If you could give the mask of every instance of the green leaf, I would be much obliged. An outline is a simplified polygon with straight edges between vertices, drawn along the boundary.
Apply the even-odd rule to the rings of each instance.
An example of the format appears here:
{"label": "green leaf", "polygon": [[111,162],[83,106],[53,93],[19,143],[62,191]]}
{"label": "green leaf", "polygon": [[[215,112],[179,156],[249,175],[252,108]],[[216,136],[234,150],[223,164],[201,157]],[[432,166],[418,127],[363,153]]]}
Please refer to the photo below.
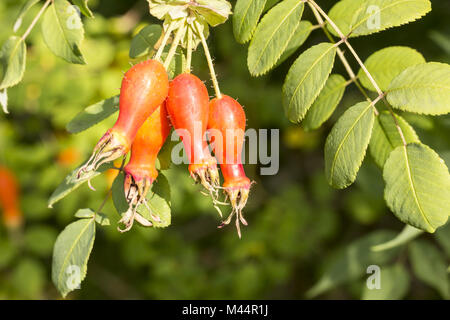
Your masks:
{"label": "green leaf", "polygon": [[354,182],[365,155],[370,140],[374,119],[374,112],[373,107],[369,102],[365,101],[357,104],[351,107],[341,116],[332,129],[326,140],[325,148],[324,152],[325,156],[325,170],[328,182],[332,186],[339,189],[345,188]]}
{"label": "green leaf", "polygon": [[262,13],[266,3],[266,0],[237,0],[234,10],[233,19],[233,32],[236,39],[239,43],[245,43],[250,40],[257,25],[259,19]]}
{"label": "green leaf", "polygon": [[29,10],[32,7],[40,1],[41,0],[27,0],[29,1],[25,2],[20,10],[18,15],[14,24],[13,31],[16,32],[20,27],[23,21],[23,18],[25,15]]}
{"label": "green leaf", "polygon": [[[369,146],[369,149],[373,158],[379,167],[382,169],[391,152],[397,147],[403,145],[403,142],[393,117],[388,111],[383,111],[375,119],[372,135]],[[406,143],[420,142],[419,138],[414,130],[402,117],[395,115],[396,120],[403,133]]]}
{"label": "green leaf", "polygon": [[86,208],[84,209],[80,209],[75,213],[75,217],[80,218],[91,218],[95,217],[95,220],[99,225],[104,226],[108,226],[110,225],[110,221],[106,215],[102,213],[96,213],[90,209]]}
{"label": "green leaf", "polygon": [[373,264],[380,265],[387,262],[396,255],[397,251],[394,249],[376,253],[370,250],[372,246],[386,241],[394,236],[393,232],[385,230],[378,230],[363,237],[351,243],[337,253],[333,260],[326,264],[325,271],[319,280],[306,294],[307,298],[313,298],[342,284],[359,278],[366,274],[367,267]]}
{"label": "green leaf", "polygon": [[99,175],[106,170],[112,168],[113,165],[110,163],[102,165],[97,171],[90,172],[84,175],[78,179],[77,174],[81,166],[76,169],[66,177],[64,181],[59,185],[49,198],[48,203],[48,207],[52,208],[54,204],[62,199],[75,190],[83,184],[88,181]]}
{"label": "green leaf", "polygon": [[14,86],[22,80],[25,69],[26,63],[26,46],[24,41],[19,37],[15,36],[11,36],[3,45],[0,51],[0,62],[3,68],[3,73],[2,78],[0,82],[0,90],[10,87]]}
{"label": "green leaf", "polygon": [[129,54],[130,58],[138,58],[147,55],[153,51],[155,45],[161,37],[162,31],[162,26],[155,24],[151,25],[145,27],[133,38],[131,42]]}
{"label": "green leaf", "polygon": [[409,225],[405,225],[405,226],[400,233],[395,236],[396,237],[384,243],[376,245],[371,248],[371,250],[376,252],[378,251],[382,251],[396,247],[404,245],[408,243],[423,233],[423,231],[419,229],[413,227]]}
{"label": "green leaf", "polygon": [[71,63],[78,64],[86,64],[85,60],[80,50],[80,45],[84,37],[84,28],[80,17],[76,9],[66,0],[54,0],[45,13],[42,22],[42,30],[44,41],[52,52],[56,55]]}
{"label": "green leaf", "polygon": [[449,258],[450,256],[450,223],[447,223],[447,224],[441,227],[436,230],[435,237],[437,241],[444,250]]}
{"label": "green leaf", "polygon": [[298,50],[299,47],[306,41],[312,30],[312,24],[308,21],[305,20],[300,22],[294,34],[290,40],[286,48],[283,53],[280,57],[275,65],[275,67],[282,63]]}
{"label": "green leaf", "polygon": [[[169,76],[169,79],[172,79],[178,75],[186,71],[186,58],[184,54],[181,49],[182,48],[178,48],[176,52],[177,52],[175,56],[170,63],[167,72]],[[166,57],[166,53],[161,56]]]}
{"label": "green leaf", "polygon": [[430,62],[429,63],[421,64],[409,67],[392,80],[388,88],[387,95],[387,101],[394,107],[406,111],[423,114],[437,115],[450,113],[450,65],[442,63]]}
{"label": "green leaf", "polygon": [[321,43],[310,48],[302,53],[297,59],[291,67],[286,77],[283,87],[283,104],[286,115],[291,122],[300,122],[321,91],[332,69],[336,52],[336,47],[330,43]]}
{"label": "green leaf", "polygon": [[[170,225],[171,221],[170,187],[166,177],[160,172],[157,179],[152,186],[146,197],[147,203],[152,212],[153,215],[159,217],[160,221],[156,221],[150,214],[147,207],[142,203],[137,209],[137,212],[143,216],[146,219],[151,222],[154,227],[166,227]],[[112,196],[114,205],[118,213],[122,216],[127,211],[129,207],[125,197],[124,186],[124,174],[120,173],[115,180],[112,187]]]}
{"label": "green leaf", "polygon": [[255,76],[261,75],[267,72],[273,67],[288,45],[290,40],[293,36],[299,24],[304,8],[304,3],[297,0],[286,0],[274,6],[262,19],[256,29],[252,40],[249,46],[247,62],[250,73]]}
{"label": "green leaf", "polygon": [[306,116],[303,122],[303,125],[306,130],[311,130],[319,128],[332,114],[341,100],[344,94],[347,83],[345,79],[340,75],[336,74],[332,74],[327,80],[323,89],[315,101],[306,114]]}
{"label": "green leaf", "polygon": [[441,296],[445,299],[449,299],[449,284],[447,272],[447,264],[440,251],[434,246],[427,242],[419,239],[411,244],[409,253],[414,274],[422,281],[440,292]]}
{"label": "green leaf", "polygon": [[88,0],[72,0],[75,5],[77,5],[81,12],[82,13],[87,17],[91,17],[90,18],[94,17],[94,16],[92,12],[89,8],[87,2],[88,4]]}
{"label": "green leaf", "polygon": [[443,225],[447,220],[449,214],[450,202],[450,174],[442,159],[429,147],[418,143],[413,143],[406,146],[399,146],[392,151],[384,166],[383,175],[386,185],[384,195],[387,204],[394,214],[403,222],[428,232],[434,232],[436,228]]}
{"label": "green leaf", "polygon": [[399,264],[395,264],[395,265],[387,267],[381,269],[380,276],[380,288],[369,289],[367,285],[365,285],[363,290],[362,297],[363,300],[395,300],[402,299],[407,293],[409,289],[410,276],[408,272],[403,265]]}
{"label": "green leaf", "polygon": [[[363,0],[344,0],[337,3],[330,11],[329,16],[346,36],[350,33],[350,37],[354,37],[371,34],[382,31],[386,29],[399,26],[411,22],[420,18],[431,10],[431,4],[429,0],[373,0],[369,1]],[[330,31],[337,36],[337,34],[330,25],[328,27]]]}
{"label": "green leaf", "polygon": [[54,247],[52,269],[52,278],[53,282],[63,297],[73,290],[77,289],[86,276],[87,268],[87,263],[92,250],[95,238],[95,221],[92,219],[81,219],[68,225],[60,234],[57,239]]}
{"label": "green leaf", "polygon": [[4,90],[0,90],[0,104],[4,113],[9,113],[8,110],[8,98],[7,89],[2,89]]}
{"label": "green leaf", "polygon": [[[425,60],[421,54],[412,48],[399,46],[392,46],[380,50],[372,54],[364,63],[364,64],[382,91],[386,91],[389,85],[394,78],[407,68],[414,65],[425,63]],[[363,86],[372,91],[377,92],[362,69],[359,69],[358,76]]]}
{"label": "green leaf", "polygon": [[78,133],[83,131],[97,124],[110,116],[119,110],[119,97],[118,95],[99,102],[87,107],[73,118],[66,126],[67,131],[71,133]]}
{"label": "green leaf", "polygon": [[196,0],[189,3],[190,8],[202,16],[202,18],[206,20],[208,24],[214,27],[225,22],[228,18],[231,13],[231,5],[228,1],[224,0]]}

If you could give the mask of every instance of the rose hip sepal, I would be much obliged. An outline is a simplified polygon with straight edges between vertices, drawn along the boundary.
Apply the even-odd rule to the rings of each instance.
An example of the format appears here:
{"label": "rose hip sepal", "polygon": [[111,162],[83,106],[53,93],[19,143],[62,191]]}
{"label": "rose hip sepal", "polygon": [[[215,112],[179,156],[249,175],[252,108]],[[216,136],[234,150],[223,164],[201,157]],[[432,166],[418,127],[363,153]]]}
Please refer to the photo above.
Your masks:
{"label": "rose hip sepal", "polygon": [[97,144],[91,157],[84,166],[82,166],[78,172],[77,177],[80,178],[82,174],[95,170],[103,164],[114,160],[124,155],[128,152],[133,141],[139,129],[148,117],[163,103],[167,96],[168,90],[168,75],[163,65],[159,62],[155,60],[148,60],[132,66],[125,74],[121,86],[119,104],[119,116],[113,127],[107,131]]}
{"label": "rose hip sepal", "polygon": [[136,212],[139,205],[144,204],[150,212],[150,214],[154,220],[159,222],[159,217],[153,215],[147,203],[146,196],[152,184],[156,179],[158,175],[156,167],[156,159],[170,131],[170,126],[164,102],[144,123],[138,131],[131,147],[131,155],[130,160],[124,168],[125,177],[124,184],[125,195],[129,208],[120,221],[125,227],[124,229],[117,228],[122,232],[130,230],[133,224],[134,220],[145,226],[152,226],[152,223]]}
{"label": "rose hip sepal", "polygon": [[205,85],[200,79],[193,75],[188,73],[184,73],[179,75],[170,82],[168,97],[166,103],[167,110],[173,127],[182,139],[185,151],[190,164],[189,171],[194,180],[201,183],[210,193],[215,192],[216,188],[219,184],[219,177],[216,159],[212,157],[207,144],[205,134],[208,120],[209,106],[209,96]]}
{"label": "rose hip sepal", "polygon": [[241,160],[242,150],[244,139],[246,120],[245,113],[241,105],[234,99],[223,94],[220,98],[214,98],[209,105],[210,110],[209,113],[208,130],[211,137],[211,145],[213,145],[214,153],[219,162],[224,180],[223,188],[232,206],[232,211],[229,216],[219,227],[229,224],[234,215],[236,214],[236,227],[240,238],[241,236],[239,221],[246,226],[247,222],[243,216],[242,211],[246,204],[248,199],[250,188],[252,183],[245,173]]}

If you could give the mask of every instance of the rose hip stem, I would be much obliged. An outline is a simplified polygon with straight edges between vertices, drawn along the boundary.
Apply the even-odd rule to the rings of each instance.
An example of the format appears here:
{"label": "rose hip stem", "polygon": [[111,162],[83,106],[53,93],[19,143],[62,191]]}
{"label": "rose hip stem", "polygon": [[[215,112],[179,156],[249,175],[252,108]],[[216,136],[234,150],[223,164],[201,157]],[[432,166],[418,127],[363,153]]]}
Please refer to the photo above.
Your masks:
{"label": "rose hip stem", "polygon": [[208,120],[209,108],[209,99],[208,92],[204,84],[200,79],[193,75],[188,73],[182,73],[170,82],[169,94],[166,103],[167,109],[172,125],[183,141],[185,151],[190,164],[189,169],[191,175],[195,181],[199,182],[212,194],[219,182],[219,177],[216,159],[212,157],[207,144],[205,134]]}
{"label": "rose hip stem", "polygon": [[219,162],[224,180],[223,188],[230,201],[232,207],[232,211],[228,218],[219,226],[220,228],[230,223],[232,218],[236,213],[236,226],[239,238],[241,238],[241,234],[239,221],[247,226],[247,222],[242,215],[242,211],[246,204],[252,182],[245,174],[241,159],[242,150],[244,139],[246,120],[245,112],[240,104],[232,98],[223,94],[221,98],[214,98],[209,105],[210,110],[209,113],[208,130],[211,137],[211,143],[214,147],[214,153]]}
{"label": "rose hip stem", "polygon": [[0,166],[0,205],[3,210],[3,220],[6,227],[13,230],[19,228],[23,223],[23,215],[20,209],[19,200],[19,190],[18,183],[15,176],[8,168]]}
{"label": "rose hip stem", "polygon": [[[125,229],[117,228],[122,232],[130,230],[135,220],[145,226],[152,226],[152,223],[136,212],[139,205],[144,203],[149,208],[146,202],[146,196],[152,184],[156,179],[158,175],[156,167],[156,162],[157,156],[170,132],[170,127],[165,105],[163,102],[145,122],[139,130],[135,138],[131,147],[131,155],[130,160],[124,168],[125,177],[124,184],[124,189],[129,208],[122,218],[119,222],[125,224]],[[153,220],[158,221],[160,217],[154,216],[151,213]]]}
{"label": "rose hip stem", "polygon": [[163,103],[167,96],[168,90],[168,75],[163,65],[159,62],[155,60],[148,60],[135,65],[126,72],[122,81],[119,103],[119,115],[118,119],[112,128],[107,131],[97,144],[91,157],[84,166],[80,168],[77,175],[79,179],[82,174],[97,170],[100,165],[114,160],[126,154],[129,150],[132,142],[141,126],[150,115]]}

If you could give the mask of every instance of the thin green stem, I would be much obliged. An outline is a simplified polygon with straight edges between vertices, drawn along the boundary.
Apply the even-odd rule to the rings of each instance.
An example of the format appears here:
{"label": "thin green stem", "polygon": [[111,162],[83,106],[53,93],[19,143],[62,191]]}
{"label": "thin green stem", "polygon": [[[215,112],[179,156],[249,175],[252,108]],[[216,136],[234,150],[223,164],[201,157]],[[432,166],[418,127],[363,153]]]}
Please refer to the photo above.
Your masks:
{"label": "thin green stem", "polygon": [[156,54],[155,53],[154,59],[160,61],[161,57],[162,54],[168,40],[174,28],[175,24],[175,22],[171,22],[173,23],[170,23],[166,32],[165,33],[161,43]]}
{"label": "thin green stem", "polygon": [[205,54],[210,72],[211,76],[211,80],[212,80],[215,92],[216,98],[221,99],[222,98],[222,94],[221,94],[217,78],[215,72],[211,56],[207,45],[206,40],[203,34],[200,30],[199,25],[199,24],[196,20],[197,31],[201,39],[202,45],[204,49]]}
{"label": "thin green stem", "polygon": [[22,35],[21,39],[24,40],[26,39],[32,30],[39,19],[42,15],[46,9],[50,4],[53,1],[51,0],[47,0],[44,4],[41,9],[35,17],[23,35]]}
{"label": "thin green stem", "polygon": [[183,35],[186,19],[184,19],[180,25],[175,35],[175,37],[169,51],[165,61],[164,63],[164,67],[167,69],[169,66],[172,59],[175,54],[177,48],[180,42],[182,34]]}
{"label": "thin green stem", "polygon": [[188,34],[187,38],[188,44],[187,42],[187,47],[186,66],[186,72],[189,73],[191,72],[192,51],[192,39],[193,41],[192,32],[192,26],[189,24],[188,23],[187,30]]}

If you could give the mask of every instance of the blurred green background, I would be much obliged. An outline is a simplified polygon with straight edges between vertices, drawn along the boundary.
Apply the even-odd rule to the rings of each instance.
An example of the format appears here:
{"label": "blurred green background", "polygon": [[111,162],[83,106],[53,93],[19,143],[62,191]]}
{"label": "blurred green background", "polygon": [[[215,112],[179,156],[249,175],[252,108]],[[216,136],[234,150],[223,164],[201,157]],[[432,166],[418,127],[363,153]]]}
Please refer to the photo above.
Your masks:
{"label": "blurred green background", "polygon": [[[111,226],[98,228],[95,244],[88,266],[88,273],[82,287],[69,295],[71,299],[301,299],[316,282],[330,261],[356,240],[376,230],[387,229],[398,232],[403,226],[386,207],[383,200],[383,184],[381,172],[368,155],[355,184],[346,190],[336,191],[327,185],[323,171],[323,147],[325,139],[337,115],[362,98],[354,86],[350,86],[333,119],[318,131],[306,132],[300,126],[289,123],[282,112],[281,87],[288,68],[303,49],[326,39],[320,30],[315,31],[295,55],[265,77],[251,78],[246,67],[247,46],[237,44],[233,38],[231,21],[214,29],[208,41],[213,54],[222,91],[238,99],[245,106],[248,128],[280,128],[280,170],[276,176],[259,176],[259,165],[246,165],[247,175],[255,181],[245,213],[249,226],[243,228],[243,238],[239,241],[233,225],[218,231],[219,219],[209,200],[191,180],[184,166],[171,167],[166,173],[172,188],[172,225],[165,229],[147,229],[135,226],[129,233],[121,234],[116,230],[117,214],[110,200],[102,210],[113,222]],[[94,19],[83,18],[86,34],[82,49],[88,62],[85,66],[70,65],[53,55],[45,46],[37,25],[27,40],[28,47],[27,64],[24,80],[17,86],[8,90],[10,114],[0,113],[0,164],[15,172],[20,185],[20,205],[25,217],[25,225],[20,232],[13,234],[0,225],[0,299],[56,299],[61,298],[51,281],[51,258],[54,241],[65,225],[75,220],[74,213],[80,208],[98,208],[115,176],[110,171],[92,181],[98,192],[93,192],[85,185],[51,208],[47,209],[47,199],[59,183],[86,158],[103,132],[114,123],[116,116],[78,135],[69,135],[64,126],[84,107],[118,93],[123,72],[129,68],[128,52],[132,36],[145,25],[158,22],[149,17],[147,1],[92,0],[88,2],[95,15]],[[432,12],[415,23],[351,41],[363,60],[376,50],[392,45],[411,46],[423,54],[427,61],[450,62],[450,1],[434,0]],[[434,147],[450,166],[450,117],[406,116],[424,142]],[[1,0],[0,5],[0,44],[12,34],[12,26],[23,1]],[[358,277],[318,296],[327,299],[360,299],[366,278]],[[411,274],[403,298],[440,299],[443,295]],[[203,54],[199,49],[193,60],[194,73],[204,80],[210,79]],[[392,260],[411,270],[406,247],[402,247]],[[432,245],[443,254],[445,248],[437,246],[433,236],[427,235],[418,240]],[[25,28],[40,8],[36,7],[25,17]],[[335,1],[319,0],[327,11]],[[334,71],[345,74],[341,64],[337,63]],[[310,12],[305,9],[305,18],[314,21]],[[211,81],[206,82],[212,95]]]}

